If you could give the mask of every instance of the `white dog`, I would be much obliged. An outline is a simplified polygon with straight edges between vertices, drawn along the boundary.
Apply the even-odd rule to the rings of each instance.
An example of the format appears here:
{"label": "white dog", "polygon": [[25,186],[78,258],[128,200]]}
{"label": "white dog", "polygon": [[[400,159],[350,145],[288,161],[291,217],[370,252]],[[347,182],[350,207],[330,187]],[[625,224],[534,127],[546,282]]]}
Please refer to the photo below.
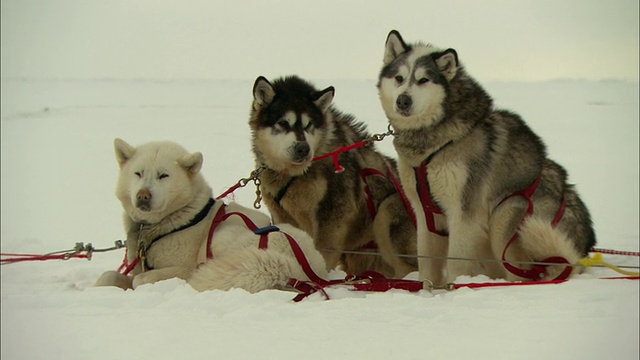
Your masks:
{"label": "white dog", "polygon": [[[96,281],[96,286],[116,286],[126,289],[175,277],[184,279],[198,291],[214,289],[226,290],[236,287],[255,292],[271,288],[285,288],[291,279],[307,281],[314,276],[327,277],[326,266],[322,256],[315,248],[312,239],[303,231],[286,224],[270,227],[269,216],[233,203],[227,205],[213,199],[211,188],[200,174],[203,158],[201,153],[188,153],[183,147],[171,142],[153,142],[134,148],[122,140],[115,139],[115,151],[120,170],[116,193],[125,211],[124,222],[127,235],[127,261],[130,265],[130,274],[126,275],[113,271],[106,272]],[[299,257],[305,258],[310,266],[304,267],[299,264]]]}

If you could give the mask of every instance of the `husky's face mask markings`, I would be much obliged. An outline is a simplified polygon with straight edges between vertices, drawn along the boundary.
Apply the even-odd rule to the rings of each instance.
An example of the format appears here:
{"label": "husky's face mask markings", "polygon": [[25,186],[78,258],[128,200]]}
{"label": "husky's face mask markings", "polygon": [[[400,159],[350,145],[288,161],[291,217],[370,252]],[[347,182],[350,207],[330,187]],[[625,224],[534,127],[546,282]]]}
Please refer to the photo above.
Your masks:
{"label": "husky's face mask markings", "polygon": [[452,49],[441,51],[430,45],[419,44],[414,47],[407,46],[397,32],[392,32],[387,40],[383,62],[384,66],[381,71],[378,85],[381,102],[384,110],[392,125],[399,129],[409,129],[432,125],[440,121],[444,113],[443,103],[446,96],[448,80],[454,77],[458,66],[457,53]]}
{"label": "husky's face mask markings", "polygon": [[325,132],[324,114],[329,108],[333,99],[334,89],[330,87],[321,91],[310,93],[306,99],[300,99],[299,94],[294,97],[276,88],[264,77],[259,77],[254,84],[253,93],[254,97],[253,106],[255,113],[251,121],[256,143],[264,157],[260,160],[273,170],[286,172],[293,176],[303,174],[309,167],[317,151]]}

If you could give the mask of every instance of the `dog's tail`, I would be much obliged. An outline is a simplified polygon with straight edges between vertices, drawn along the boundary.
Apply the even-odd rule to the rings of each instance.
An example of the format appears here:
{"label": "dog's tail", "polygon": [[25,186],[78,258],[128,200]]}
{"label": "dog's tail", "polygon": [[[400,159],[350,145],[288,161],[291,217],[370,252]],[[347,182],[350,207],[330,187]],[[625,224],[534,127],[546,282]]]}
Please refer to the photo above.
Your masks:
{"label": "dog's tail", "polygon": [[[583,257],[577,249],[569,235],[558,229],[553,227],[548,220],[537,218],[531,215],[522,225],[519,232],[522,240],[521,245],[523,249],[530,259],[535,259],[535,261],[541,261],[554,257],[560,257],[566,259],[569,264],[575,264]],[[553,265],[547,267],[545,279],[554,279],[565,270],[566,265]]]}

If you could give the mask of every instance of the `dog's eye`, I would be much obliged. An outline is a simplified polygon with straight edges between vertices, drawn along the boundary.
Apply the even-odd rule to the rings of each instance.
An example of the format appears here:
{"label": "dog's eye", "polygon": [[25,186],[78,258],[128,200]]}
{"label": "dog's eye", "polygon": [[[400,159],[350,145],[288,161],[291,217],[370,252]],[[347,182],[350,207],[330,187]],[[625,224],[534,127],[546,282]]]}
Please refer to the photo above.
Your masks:
{"label": "dog's eye", "polygon": [[280,120],[276,123],[285,130],[289,130],[290,128],[290,124],[287,120],[283,119]]}
{"label": "dog's eye", "polygon": [[402,76],[398,75],[396,76],[395,77],[396,82],[401,83],[405,80],[404,79]]}
{"label": "dog's eye", "polygon": [[135,172],[134,174],[140,178],[142,177],[142,173],[140,172]]}
{"label": "dog's eye", "polygon": [[422,78],[418,80],[418,84],[424,84],[428,82],[430,80],[426,78]]}
{"label": "dog's eye", "polygon": [[169,175],[165,173],[162,173],[158,175],[158,179],[162,179],[170,177],[169,176]]}

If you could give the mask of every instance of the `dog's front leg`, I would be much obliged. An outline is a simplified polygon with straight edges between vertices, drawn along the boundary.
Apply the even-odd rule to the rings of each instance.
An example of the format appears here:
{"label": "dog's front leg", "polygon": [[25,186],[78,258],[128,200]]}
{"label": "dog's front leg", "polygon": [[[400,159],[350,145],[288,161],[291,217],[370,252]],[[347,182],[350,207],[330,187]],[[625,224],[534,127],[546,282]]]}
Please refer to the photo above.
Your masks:
{"label": "dog's front leg", "polygon": [[426,223],[421,224],[418,220],[417,239],[417,247],[419,274],[419,278],[430,286],[438,287],[445,285],[446,276],[445,271],[447,266],[448,238],[449,237],[430,232],[427,228]]}
{"label": "dog's front leg", "polygon": [[139,286],[146,284],[153,283],[164,280],[172,278],[176,278],[186,279],[190,275],[193,270],[185,267],[180,267],[176,266],[174,267],[168,267],[159,269],[155,269],[144,272],[139,274],[134,277],[133,282],[133,288],[135,289]]}
{"label": "dog's front leg", "polygon": [[465,220],[453,220],[450,229],[447,274],[449,282],[454,282],[459,275],[474,276],[482,274],[489,275],[494,274],[493,268],[497,265],[488,261],[493,258],[490,247],[487,228],[480,219],[475,219],[465,216]]}
{"label": "dog's front leg", "polygon": [[95,287],[104,286],[115,286],[125,290],[132,289],[132,276],[127,276],[116,271],[107,271],[101,275],[94,285]]}

